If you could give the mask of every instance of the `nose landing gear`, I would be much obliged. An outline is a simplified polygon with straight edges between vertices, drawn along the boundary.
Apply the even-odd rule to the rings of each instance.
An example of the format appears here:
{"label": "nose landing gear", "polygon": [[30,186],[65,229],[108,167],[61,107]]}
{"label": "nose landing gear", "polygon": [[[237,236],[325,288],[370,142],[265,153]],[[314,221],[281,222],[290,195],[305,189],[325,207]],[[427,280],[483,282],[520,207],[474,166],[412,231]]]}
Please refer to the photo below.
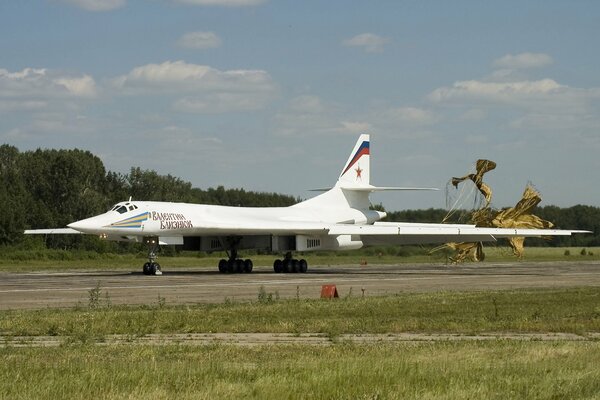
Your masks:
{"label": "nose landing gear", "polygon": [[160,249],[159,241],[157,237],[144,237],[144,242],[148,248],[148,259],[150,260],[143,265],[143,275],[162,275],[160,264],[156,262],[157,257],[156,252]]}

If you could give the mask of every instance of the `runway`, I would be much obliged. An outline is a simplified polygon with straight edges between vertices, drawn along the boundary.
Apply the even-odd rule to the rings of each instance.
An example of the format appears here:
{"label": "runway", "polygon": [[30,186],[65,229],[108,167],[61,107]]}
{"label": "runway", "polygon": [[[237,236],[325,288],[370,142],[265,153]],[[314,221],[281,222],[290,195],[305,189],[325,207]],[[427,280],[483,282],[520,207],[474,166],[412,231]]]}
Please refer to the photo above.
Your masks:
{"label": "runway", "polygon": [[205,302],[241,301],[256,300],[261,287],[274,297],[287,298],[319,298],[322,284],[335,284],[340,297],[351,296],[355,297],[393,294],[407,291],[418,292],[449,290],[473,290],[589,286],[600,286],[600,262],[580,262],[549,262],[539,263],[525,262],[466,264],[458,266],[419,264],[352,266],[311,266],[307,274],[277,274],[269,267],[258,267],[250,274],[221,274],[213,269],[176,269],[170,270],[165,266],[163,276],[145,276],[140,271],[130,272],[105,270],[80,272],[71,271],[20,273],[0,272],[0,309],[32,309],[88,305],[91,291],[98,288],[101,301],[108,301],[112,304],[189,304]]}

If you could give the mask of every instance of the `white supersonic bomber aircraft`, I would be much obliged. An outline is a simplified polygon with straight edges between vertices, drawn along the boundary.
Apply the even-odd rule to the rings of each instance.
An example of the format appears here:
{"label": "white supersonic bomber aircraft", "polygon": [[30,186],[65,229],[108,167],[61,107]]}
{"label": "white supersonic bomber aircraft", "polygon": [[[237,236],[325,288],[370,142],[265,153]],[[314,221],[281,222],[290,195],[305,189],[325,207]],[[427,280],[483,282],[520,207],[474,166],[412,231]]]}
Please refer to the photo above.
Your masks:
{"label": "white supersonic bomber aircraft", "polygon": [[142,242],[148,246],[148,260],[143,267],[144,275],[162,275],[160,266],[156,261],[156,253],[160,245],[180,245],[184,249],[210,252],[226,250],[229,259],[221,259],[217,267],[221,273],[252,272],[253,264],[250,259],[238,259],[238,251],[245,249],[266,249],[286,256],[273,262],[274,272],[306,272],[308,267],[306,260],[293,258],[292,253],[322,250],[339,250],[358,249],[364,246],[387,244],[415,244],[457,242],[493,242],[499,238],[565,235],[585,232],[570,230],[482,228],[474,225],[452,224],[379,222],[387,213],[370,209],[370,193],[378,191],[399,190],[438,190],[433,188],[377,187],[370,185],[370,136],[364,133],[358,139],[334,187],[315,197],[288,207],[239,207],[167,202],[131,201],[118,203],[106,213],[69,224],[69,228],[28,230],[25,234],[93,234],[107,240]]}

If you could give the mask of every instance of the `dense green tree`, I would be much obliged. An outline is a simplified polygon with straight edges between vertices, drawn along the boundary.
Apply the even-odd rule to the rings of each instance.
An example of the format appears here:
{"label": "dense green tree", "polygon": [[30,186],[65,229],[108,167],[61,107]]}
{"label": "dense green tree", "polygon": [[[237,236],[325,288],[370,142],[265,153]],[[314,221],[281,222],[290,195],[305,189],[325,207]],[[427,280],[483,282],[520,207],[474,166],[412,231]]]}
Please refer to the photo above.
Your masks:
{"label": "dense green tree", "polygon": [[89,152],[80,150],[39,150],[23,153],[20,158],[20,167],[23,183],[31,196],[30,202],[31,212],[28,219],[29,225],[41,227],[64,226],[70,222],[103,212],[108,207],[108,198],[106,192],[106,171],[101,160]]}
{"label": "dense green tree", "polygon": [[7,145],[2,145],[0,148],[0,244],[9,244],[17,242],[22,238],[23,228],[26,224],[27,217],[24,205],[28,203],[28,195],[20,175],[19,158],[19,152],[17,148]]}
{"label": "dense green tree", "polygon": [[192,187],[190,183],[169,175],[159,175],[156,171],[150,170],[143,170],[138,167],[134,167],[130,172],[126,179],[127,186],[126,187],[133,199],[151,201],[192,202],[192,196],[191,191]]}
{"label": "dense green tree", "polygon": [[[444,209],[440,209],[428,208],[430,209],[410,210],[406,210],[391,212],[387,212],[387,216],[386,220],[396,222],[400,222],[437,223],[441,223],[447,215],[448,211]],[[459,211],[453,218],[453,222],[457,222],[454,220],[463,213]]]}

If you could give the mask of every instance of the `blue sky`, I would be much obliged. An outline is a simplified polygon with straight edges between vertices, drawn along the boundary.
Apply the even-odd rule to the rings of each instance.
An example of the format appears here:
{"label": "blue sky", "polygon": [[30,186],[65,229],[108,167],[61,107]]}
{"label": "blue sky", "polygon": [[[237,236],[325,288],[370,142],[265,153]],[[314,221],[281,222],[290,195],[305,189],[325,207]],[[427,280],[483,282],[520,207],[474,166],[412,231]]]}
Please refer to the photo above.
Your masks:
{"label": "blue sky", "polygon": [[[469,173],[478,157],[494,160],[499,166],[486,177],[494,192],[493,204],[498,207],[515,204],[528,181],[536,185],[546,204],[569,206],[577,204],[600,205],[600,53],[598,49],[600,3],[594,1],[464,2],[432,1],[123,0],[30,0],[0,2],[0,141],[25,150],[41,147],[87,149],[100,156],[109,170],[127,172],[132,165],[172,174],[203,188],[219,185],[311,197],[308,189],[333,185],[359,133],[371,133],[372,183],[382,185],[444,187],[451,177]],[[390,209],[446,207],[444,190],[437,193],[386,193],[373,198]]]}

